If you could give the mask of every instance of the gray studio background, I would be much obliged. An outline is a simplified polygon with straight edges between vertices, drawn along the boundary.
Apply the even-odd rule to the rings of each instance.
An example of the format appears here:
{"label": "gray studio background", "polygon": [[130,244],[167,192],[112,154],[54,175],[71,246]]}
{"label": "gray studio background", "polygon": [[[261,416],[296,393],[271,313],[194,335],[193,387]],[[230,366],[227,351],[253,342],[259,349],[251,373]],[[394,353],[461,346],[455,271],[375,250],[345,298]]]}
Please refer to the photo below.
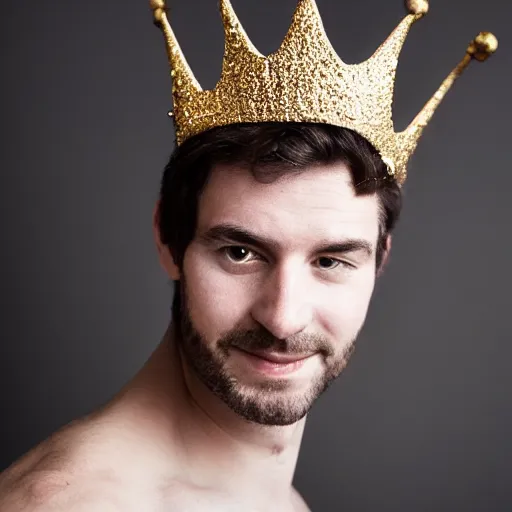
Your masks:
{"label": "gray studio background", "polygon": [[[512,65],[510,35],[511,3],[500,0],[447,0],[431,2],[430,14],[413,27],[402,54],[397,77],[395,116],[397,130],[404,128],[463,55],[468,42],[481,30],[492,30],[500,37],[500,51],[486,64],[473,63],[452,90],[430,124],[411,163],[403,216],[396,232],[390,266],[379,282],[355,355],[339,380],[318,402],[309,417],[294,482],[314,511],[512,511],[511,429],[512,287],[510,99]],[[151,217],[161,174],[173,146],[172,124],[165,114],[171,107],[170,81],[162,36],[154,26],[146,0],[27,1],[2,3],[0,38],[1,45],[0,276],[0,470],[59,427],[105,402],[136,372],[160,340],[169,319],[172,290],[158,264],[151,231]],[[317,1],[334,48],[350,63],[368,58],[405,13],[401,0]],[[185,53],[203,87],[212,88],[220,74],[223,44],[221,23],[215,0],[172,0],[172,20]],[[295,0],[232,0],[253,43],[265,54],[277,49],[288,28]]]}

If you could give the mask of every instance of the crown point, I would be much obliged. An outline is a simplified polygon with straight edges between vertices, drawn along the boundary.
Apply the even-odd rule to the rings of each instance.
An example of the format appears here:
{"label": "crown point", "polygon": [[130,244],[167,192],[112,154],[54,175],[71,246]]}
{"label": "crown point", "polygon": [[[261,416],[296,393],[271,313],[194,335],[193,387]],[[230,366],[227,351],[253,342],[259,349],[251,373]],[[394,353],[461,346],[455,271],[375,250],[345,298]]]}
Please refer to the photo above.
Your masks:
{"label": "crown point", "polygon": [[481,32],[470,44],[467,51],[472,57],[479,61],[484,61],[497,50],[498,46],[498,40],[492,33],[488,32]]}
{"label": "crown point", "polygon": [[406,5],[408,10],[411,14],[420,15],[426,15],[429,9],[429,4],[428,0],[406,0]]}

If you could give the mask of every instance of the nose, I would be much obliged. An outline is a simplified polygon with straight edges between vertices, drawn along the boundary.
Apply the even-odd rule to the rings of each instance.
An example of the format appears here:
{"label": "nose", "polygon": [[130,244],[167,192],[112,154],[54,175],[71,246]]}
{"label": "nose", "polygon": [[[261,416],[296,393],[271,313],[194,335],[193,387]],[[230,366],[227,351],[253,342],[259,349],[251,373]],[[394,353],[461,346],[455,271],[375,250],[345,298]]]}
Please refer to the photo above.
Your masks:
{"label": "nose", "polygon": [[292,265],[285,266],[283,265],[269,274],[258,294],[252,309],[252,317],[277,338],[283,340],[302,331],[311,323],[313,314],[310,284],[304,270]]}

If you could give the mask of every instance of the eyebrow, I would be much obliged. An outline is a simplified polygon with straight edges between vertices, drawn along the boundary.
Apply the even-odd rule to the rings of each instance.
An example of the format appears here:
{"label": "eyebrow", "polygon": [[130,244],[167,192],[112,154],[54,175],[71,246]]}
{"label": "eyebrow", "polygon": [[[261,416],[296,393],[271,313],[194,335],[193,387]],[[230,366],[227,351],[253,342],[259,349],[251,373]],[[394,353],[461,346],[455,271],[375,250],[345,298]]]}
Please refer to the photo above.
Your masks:
{"label": "eyebrow", "polygon": [[[218,242],[239,243],[243,245],[250,245],[260,249],[278,252],[280,246],[278,242],[269,238],[251,232],[245,228],[232,224],[220,224],[209,228],[206,232],[199,236],[199,240],[208,244]],[[360,251],[364,252],[367,257],[371,257],[373,253],[372,245],[367,241],[363,239],[346,239],[337,242],[327,241],[321,241],[315,248],[315,253],[330,253],[343,254]]]}

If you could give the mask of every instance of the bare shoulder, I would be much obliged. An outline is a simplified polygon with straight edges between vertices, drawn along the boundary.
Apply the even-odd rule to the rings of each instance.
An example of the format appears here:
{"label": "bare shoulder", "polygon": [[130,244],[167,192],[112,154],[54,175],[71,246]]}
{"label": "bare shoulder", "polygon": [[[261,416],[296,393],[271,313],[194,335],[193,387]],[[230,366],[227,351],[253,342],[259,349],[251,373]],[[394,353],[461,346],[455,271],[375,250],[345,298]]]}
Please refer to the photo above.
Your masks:
{"label": "bare shoulder", "polygon": [[14,512],[25,510],[29,511],[36,510],[35,505],[40,505],[48,501],[50,497],[56,494],[67,485],[66,479],[59,477],[60,473],[56,470],[62,463],[60,454],[52,448],[53,443],[50,437],[31,450],[0,474],[0,510],[7,510]]}
{"label": "bare shoulder", "polygon": [[122,503],[119,498],[120,494],[113,493],[113,486],[106,485],[98,479],[94,478],[77,479],[75,475],[61,471],[38,468],[33,469],[15,479],[8,473],[2,476],[0,482],[0,511],[19,512],[59,512],[63,511],[76,512],[118,512],[130,510],[126,503]]}
{"label": "bare shoulder", "polygon": [[296,512],[311,512],[311,510],[304,499],[298,491],[294,488],[293,489],[293,510]]}
{"label": "bare shoulder", "polygon": [[60,512],[64,511],[71,512],[121,512],[126,509],[115,497],[104,492],[100,484],[95,488],[88,483],[70,483],[64,474],[38,474],[32,473],[23,480],[7,490],[6,494],[0,497],[0,510],[11,512]]}
{"label": "bare shoulder", "polygon": [[0,510],[12,512],[55,512],[59,511],[69,495],[69,491],[70,483],[64,474],[54,471],[48,471],[40,469],[36,469],[30,470],[19,475],[14,476],[13,471],[14,468],[1,475],[0,484]]}
{"label": "bare shoulder", "polygon": [[[101,476],[90,477],[78,461],[77,452],[80,453],[81,438],[79,422],[75,422],[60,430],[31,450],[0,474],[0,511],[17,512],[58,512],[65,510],[71,512],[94,511],[116,512],[122,510],[109,489],[102,480]],[[87,459],[82,460],[83,467],[87,465]]]}

